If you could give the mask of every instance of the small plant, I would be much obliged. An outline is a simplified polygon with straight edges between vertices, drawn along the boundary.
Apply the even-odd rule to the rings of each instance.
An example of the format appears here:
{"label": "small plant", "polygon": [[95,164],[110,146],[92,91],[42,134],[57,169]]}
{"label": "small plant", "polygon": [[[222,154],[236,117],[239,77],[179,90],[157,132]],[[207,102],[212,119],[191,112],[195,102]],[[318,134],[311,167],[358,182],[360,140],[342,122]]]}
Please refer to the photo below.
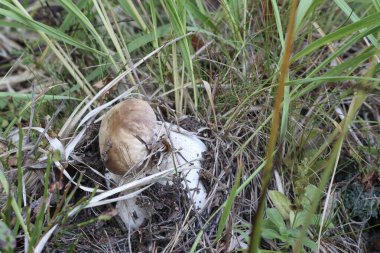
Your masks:
{"label": "small plant", "polygon": [[12,252],[16,246],[16,241],[13,235],[11,230],[9,228],[4,222],[0,220],[0,248],[1,252]]}
{"label": "small plant", "polygon": [[379,216],[380,196],[380,192],[379,188],[372,187],[366,191],[365,188],[362,184],[354,183],[347,188],[343,197],[344,207],[351,211],[350,216],[361,221],[365,221],[371,218],[376,218]]}
{"label": "small plant", "polygon": [[[263,225],[262,236],[263,238],[271,240],[278,240],[282,242],[284,249],[290,249],[295,243],[297,239],[300,235],[300,229],[302,225],[302,221],[305,216],[300,213],[295,216],[299,217],[287,223],[276,208],[268,208],[266,211],[267,217],[264,221]],[[303,245],[313,250],[317,250],[317,244],[309,238],[304,238]]]}
{"label": "small plant", "polygon": [[[283,194],[277,191],[270,191],[269,195],[275,207],[266,209],[266,217],[263,222],[262,237],[269,240],[278,240],[282,242],[282,249],[290,250],[295,244],[300,235],[303,228],[305,218],[306,218],[310,204],[310,200],[317,188],[312,185],[308,185],[305,190],[305,194],[301,199],[299,208],[294,208],[290,200]],[[317,243],[309,237],[305,237],[303,241],[303,247],[305,247],[312,250],[317,250]],[[312,226],[318,228],[321,215],[315,213]],[[328,223],[329,228],[333,227],[332,223]],[[305,248],[302,250],[305,251]]]}

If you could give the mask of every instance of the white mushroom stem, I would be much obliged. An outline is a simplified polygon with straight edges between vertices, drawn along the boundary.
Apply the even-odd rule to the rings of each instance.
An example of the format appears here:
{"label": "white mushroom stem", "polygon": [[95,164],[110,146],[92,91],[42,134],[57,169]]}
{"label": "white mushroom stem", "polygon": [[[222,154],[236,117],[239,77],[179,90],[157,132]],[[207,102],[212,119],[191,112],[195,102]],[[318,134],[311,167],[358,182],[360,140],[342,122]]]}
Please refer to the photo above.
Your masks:
{"label": "white mushroom stem", "polygon": [[[121,201],[117,201],[116,208],[121,219],[125,225],[127,229],[133,231],[139,228],[143,224],[145,220],[149,218],[149,210],[145,207],[141,206],[137,204],[138,197],[136,196]],[[110,184],[110,180],[114,181],[117,184],[121,184],[122,176],[115,174],[111,172],[107,172],[105,176],[106,176],[108,187],[111,188]]]}

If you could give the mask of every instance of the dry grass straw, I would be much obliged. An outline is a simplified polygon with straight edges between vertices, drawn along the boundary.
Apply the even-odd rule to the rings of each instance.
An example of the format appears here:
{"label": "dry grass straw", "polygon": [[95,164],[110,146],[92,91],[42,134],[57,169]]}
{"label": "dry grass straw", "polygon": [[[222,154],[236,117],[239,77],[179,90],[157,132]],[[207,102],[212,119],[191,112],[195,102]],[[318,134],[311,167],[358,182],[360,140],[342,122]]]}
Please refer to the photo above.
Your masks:
{"label": "dry grass straw", "polygon": [[[21,128],[22,133],[28,132],[43,140],[37,145],[24,143],[21,148],[25,154],[35,150],[39,157],[38,164],[25,163],[23,169],[45,169],[50,154],[59,151],[61,157],[52,160],[59,172],[66,177],[65,181],[79,189],[75,196],[92,198],[71,207],[63,220],[47,226],[35,249],[36,253],[53,249],[50,241],[70,243],[74,235],[70,233],[64,234],[68,222],[87,238],[77,244],[78,249],[88,251],[92,241],[91,228],[83,225],[79,218],[101,213],[110,203],[138,195],[152,198],[156,195],[148,190],[157,190],[155,182],[164,179],[173,173],[173,169],[109,189],[103,186],[104,177],[97,167],[82,158],[92,153],[87,151],[97,138],[88,133],[95,130],[103,112],[120,100],[138,96],[144,92],[141,87],[153,81],[159,87],[147,96],[160,118],[197,133],[209,147],[203,165],[202,177],[208,188],[208,204],[200,213],[194,212],[181,197],[186,196],[176,187],[179,207],[172,223],[157,223],[142,229],[144,237],[152,236],[151,251],[164,252],[182,251],[195,253],[198,249],[227,251],[248,247],[249,223],[253,222],[255,229],[264,216],[258,214],[256,222],[251,220],[257,206],[261,188],[260,210],[271,204],[265,197],[266,188],[271,186],[295,200],[292,172],[307,157],[306,167],[313,170],[322,157],[326,159],[329,148],[334,146],[334,152],[330,159],[329,168],[335,176],[338,158],[346,147],[368,164],[377,159],[368,154],[363,156],[357,146],[362,144],[366,133],[360,127],[367,127],[369,138],[375,143],[378,135],[369,118],[362,118],[350,126],[359,107],[363,105],[378,119],[380,114],[374,105],[380,104],[376,96],[369,96],[371,102],[365,103],[366,93],[339,96],[343,89],[324,82],[342,82],[379,81],[376,76],[360,76],[359,72],[349,71],[376,54],[374,49],[359,51],[364,47],[358,42],[368,35],[371,42],[377,15],[372,14],[354,24],[349,24],[334,32],[321,28],[328,25],[321,20],[312,24],[311,37],[299,39],[299,51],[291,60],[297,61],[290,74],[299,79],[287,80],[293,31],[303,34],[304,22],[313,6],[305,0],[301,3],[295,24],[294,6],[288,28],[288,37],[285,43],[279,14],[284,9],[273,0],[274,21],[250,16],[249,7],[254,8],[254,4],[243,0],[243,16],[234,5],[225,0],[213,19],[201,15],[200,0],[188,5],[192,13],[176,13],[174,7],[182,1],[165,3],[167,17],[173,20],[174,33],[181,36],[163,43],[168,36],[168,27],[159,27],[162,18],[156,15],[157,6],[152,0],[149,5],[151,18],[142,4],[120,1],[128,15],[96,0],[94,10],[104,26],[104,33],[111,38],[107,46],[92,24],[82,20],[95,38],[103,53],[115,53],[109,60],[116,73],[97,93],[80,72],[81,68],[73,64],[72,57],[56,42],[42,33],[42,37],[49,46],[41,60],[52,51],[87,95],[69,114],[65,113],[66,120],[56,138],[49,129],[49,124],[44,128],[30,126]],[[349,223],[328,231],[319,230],[318,240],[321,252],[356,252],[363,247],[358,242],[361,237],[354,226]],[[122,24],[113,24],[119,16],[126,17],[130,14],[144,35],[154,36],[145,45],[151,43],[153,47],[148,55],[143,49],[136,54],[140,60],[133,60],[129,54],[137,48],[123,40],[122,32],[131,31]],[[0,81],[0,89],[15,95],[21,82],[37,80],[46,74],[21,64],[18,59]],[[139,238],[136,234],[127,236],[118,230],[119,226],[111,223],[111,227],[104,228],[108,241],[114,240],[112,245],[98,241],[93,247],[100,251],[122,248],[133,251]],[[16,194],[29,192],[28,184],[42,186],[43,175],[28,171],[21,180],[26,190],[13,190]],[[275,182],[269,183],[278,130],[281,138],[277,151],[283,159],[281,170],[275,171]],[[33,107],[48,96],[42,96],[48,89],[40,93],[31,88],[24,90],[23,98],[32,100],[24,108]],[[119,93],[108,102],[103,102],[103,96],[127,78],[133,86]],[[195,35],[206,42],[191,55],[182,41]],[[192,20],[200,16],[210,31],[202,30],[197,27],[184,27],[184,20]],[[324,173],[324,184],[330,182],[325,203],[329,204],[328,198],[332,195],[334,177]],[[281,244],[267,240],[260,246],[280,251]],[[277,71],[281,72],[274,107],[270,93],[276,86]],[[313,129],[322,132],[320,139],[303,140]],[[304,143],[315,148],[312,157],[301,154]],[[354,45],[358,50],[355,59],[341,53]],[[264,31],[256,19],[277,26],[275,30]],[[0,157],[12,157],[19,151],[16,144]],[[0,36],[5,48],[17,48],[7,37]],[[6,175],[1,178],[3,185],[12,185],[16,179]],[[260,38],[275,38],[279,46],[269,42],[261,45]],[[200,92],[197,97],[191,97],[190,92],[195,83]],[[77,179],[82,165],[86,170],[83,182]],[[305,117],[298,116],[299,106],[307,106]],[[168,86],[167,75],[163,70],[176,73]],[[182,115],[188,107],[197,118]],[[362,32],[352,37],[345,37],[359,27]],[[347,217],[338,214],[339,224],[347,223]],[[22,220],[19,204],[13,203],[18,216]],[[48,87],[57,80],[44,77]],[[325,235],[337,238],[337,243],[330,243]],[[251,243],[251,251],[258,249],[258,241]],[[329,65],[334,58],[338,59],[336,68]],[[129,195],[117,196],[127,189],[132,191]],[[277,129],[280,124],[281,101],[283,105],[281,127]],[[217,32],[221,23],[227,32]],[[346,113],[347,99],[352,108]],[[349,138],[346,146],[343,142],[347,133]],[[310,38],[314,41],[308,46],[304,45]],[[348,7],[341,1],[337,1],[342,8]],[[285,53],[281,61],[279,56],[282,49]],[[186,69],[191,71],[191,76],[185,76]],[[313,99],[315,88],[318,93],[317,99]],[[11,126],[18,125],[19,116]],[[237,167],[241,170],[241,178],[237,174]],[[262,182],[258,179],[264,169]],[[160,226],[161,230],[154,230],[154,225]],[[303,230],[310,235],[316,231]],[[321,49],[327,45],[331,51]],[[72,99],[62,95],[59,99]],[[331,211],[326,208],[324,217]],[[278,71],[278,61],[283,63]],[[230,212],[223,216],[223,209]],[[23,7],[14,1],[21,11]],[[60,82],[66,89],[68,84]],[[267,58],[260,56],[263,51]],[[142,10],[143,16],[136,10]],[[311,171],[316,174],[322,171]]]}

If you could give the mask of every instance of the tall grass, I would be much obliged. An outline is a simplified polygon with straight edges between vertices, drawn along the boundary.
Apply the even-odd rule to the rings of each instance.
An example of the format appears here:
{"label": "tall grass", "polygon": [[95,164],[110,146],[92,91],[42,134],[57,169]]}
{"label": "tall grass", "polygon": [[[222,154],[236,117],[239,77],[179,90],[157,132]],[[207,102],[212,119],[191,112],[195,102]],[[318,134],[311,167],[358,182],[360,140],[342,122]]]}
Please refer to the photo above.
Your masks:
{"label": "tall grass", "polygon": [[[193,223],[186,224],[186,229],[193,228],[191,232],[179,229],[175,232],[179,239],[166,247],[172,249],[187,238],[190,252],[208,248],[227,250],[234,242],[250,252],[290,250],[294,252],[303,252],[306,237],[318,243],[318,249],[328,251],[327,242],[323,245],[323,220],[328,211],[322,200],[329,199],[341,159],[354,154],[370,165],[372,156],[353,144],[369,145],[359,119],[374,128],[379,125],[366,118],[361,111],[367,100],[379,93],[379,57],[380,5],[378,1],[251,1],[186,1],[182,0],[142,1],[83,1],[60,0],[55,4],[63,9],[59,25],[51,25],[36,17],[40,3],[0,0],[0,24],[5,35],[19,34],[17,41],[27,46],[18,55],[26,56],[21,64],[10,61],[16,69],[27,66],[39,74],[29,80],[41,86],[36,97],[35,90],[21,93],[25,82],[10,82],[8,76],[18,76],[12,67],[0,80],[0,122],[5,125],[2,129],[2,137],[8,141],[1,159],[0,182],[8,200],[1,210],[0,217],[16,237],[24,236],[24,250],[41,252],[67,230],[89,226],[86,222],[64,226],[74,214],[79,215],[84,207],[101,205],[115,200],[105,200],[117,191],[96,194],[97,187],[81,185],[82,176],[71,176],[65,165],[75,167],[80,153],[85,147],[87,129],[99,122],[101,111],[136,91],[135,95],[150,100],[160,112],[162,117],[178,122],[186,114],[197,117],[211,135],[204,137],[215,157],[210,171],[210,204]],[[263,238],[262,231],[268,225],[266,212],[275,205],[267,195],[269,189],[278,191],[295,206],[305,194],[299,186],[316,185],[318,190],[314,194],[302,227],[295,241]],[[39,132],[45,139],[33,148],[34,158],[43,160],[40,196],[28,193],[26,157],[30,148],[26,143],[36,141],[33,136],[26,135],[25,118],[30,118],[29,133],[33,127],[42,127]],[[61,189],[53,194],[62,198],[52,214],[49,207],[49,187],[56,177],[58,172],[74,188]],[[66,108],[50,129],[46,129],[44,110],[56,108],[56,100],[63,100]],[[40,211],[33,216],[29,205],[35,198],[43,200]],[[312,220],[321,212],[323,216],[317,234],[312,228],[315,224]],[[17,108],[18,114],[2,113],[14,104]],[[7,176],[12,169],[17,169],[17,180],[12,180]],[[18,143],[8,142],[15,131],[19,133]],[[340,236],[345,240],[353,239],[354,231]],[[349,222],[337,214],[332,219],[336,222]],[[289,217],[282,217],[286,226],[294,223]],[[46,79],[50,81],[46,89],[38,81]],[[85,193],[95,196],[95,200],[85,199]],[[9,160],[15,157],[17,161],[15,168]],[[25,39],[30,34],[39,36],[31,40]],[[89,219],[89,224],[100,220],[104,218]],[[371,129],[370,136],[376,136],[376,131]],[[57,154],[58,150],[64,150],[66,154]],[[10,213],[15,213],[15,219],[11,220]],[[329,233],[338,233],[333,228]]]}

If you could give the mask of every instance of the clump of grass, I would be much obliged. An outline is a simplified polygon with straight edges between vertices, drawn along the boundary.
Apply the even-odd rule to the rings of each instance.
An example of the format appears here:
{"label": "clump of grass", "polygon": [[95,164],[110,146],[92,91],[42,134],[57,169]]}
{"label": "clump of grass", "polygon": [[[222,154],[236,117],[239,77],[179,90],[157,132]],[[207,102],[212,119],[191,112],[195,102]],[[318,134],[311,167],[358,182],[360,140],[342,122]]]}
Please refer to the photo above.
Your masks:
{"label": "clump of grass", "polygon": [[[343,208],[358,209],[341,204],[340,192],[351,182],[366,188],[379,189],[377,162],[379,143],[378,83],[379,55],[380,6],[377,2],[347,1],[269,1],[265,2],[245,1],[58,1],[53,4],[47,1],[0,1],[0,128],[0,179],[2,190],[0,217],[5,231],[11,231],[6,250],[42,251],[60,249],[68,244],[70,250],[101,251],[125,248],[132,252],[140,248],[160,252],[210,250],[247,250],[250,244],[251,252],[280,251],[286,248],[295,252],[317,249],[327,252],[365,252],[365,246],[361,237],[364,227],[353,223]],[[124,189],[152,183],[159,175],[109,190],[104,183],[104,171],[97,148],[97,130],[103,111],[117,102],[130,96],[142,97],[150,101],[159,116],[197,133],[208,145],[202,176],[210,194],[207,206],[198,212],[188,210],[183,199],[176,202],[180,207],[174,223],[145,225],[138,233],[125,235],[112,210],[115,196]],[[303,225],[294,227],[298,218],[289,218],[286,213],[302,217]],[[280,237],[270,235],[273,222]],[[154,192],[145,191],[146,197],[155,198]],[[107,232],[90,234],[99,227]],[[83,240],[73,240],[80,232]],[[266,190],[271,190],[272,198],[267,197]],[[305,189],[317,185],[311,193]],[[284,227],[292,232],[285,236]]]}

